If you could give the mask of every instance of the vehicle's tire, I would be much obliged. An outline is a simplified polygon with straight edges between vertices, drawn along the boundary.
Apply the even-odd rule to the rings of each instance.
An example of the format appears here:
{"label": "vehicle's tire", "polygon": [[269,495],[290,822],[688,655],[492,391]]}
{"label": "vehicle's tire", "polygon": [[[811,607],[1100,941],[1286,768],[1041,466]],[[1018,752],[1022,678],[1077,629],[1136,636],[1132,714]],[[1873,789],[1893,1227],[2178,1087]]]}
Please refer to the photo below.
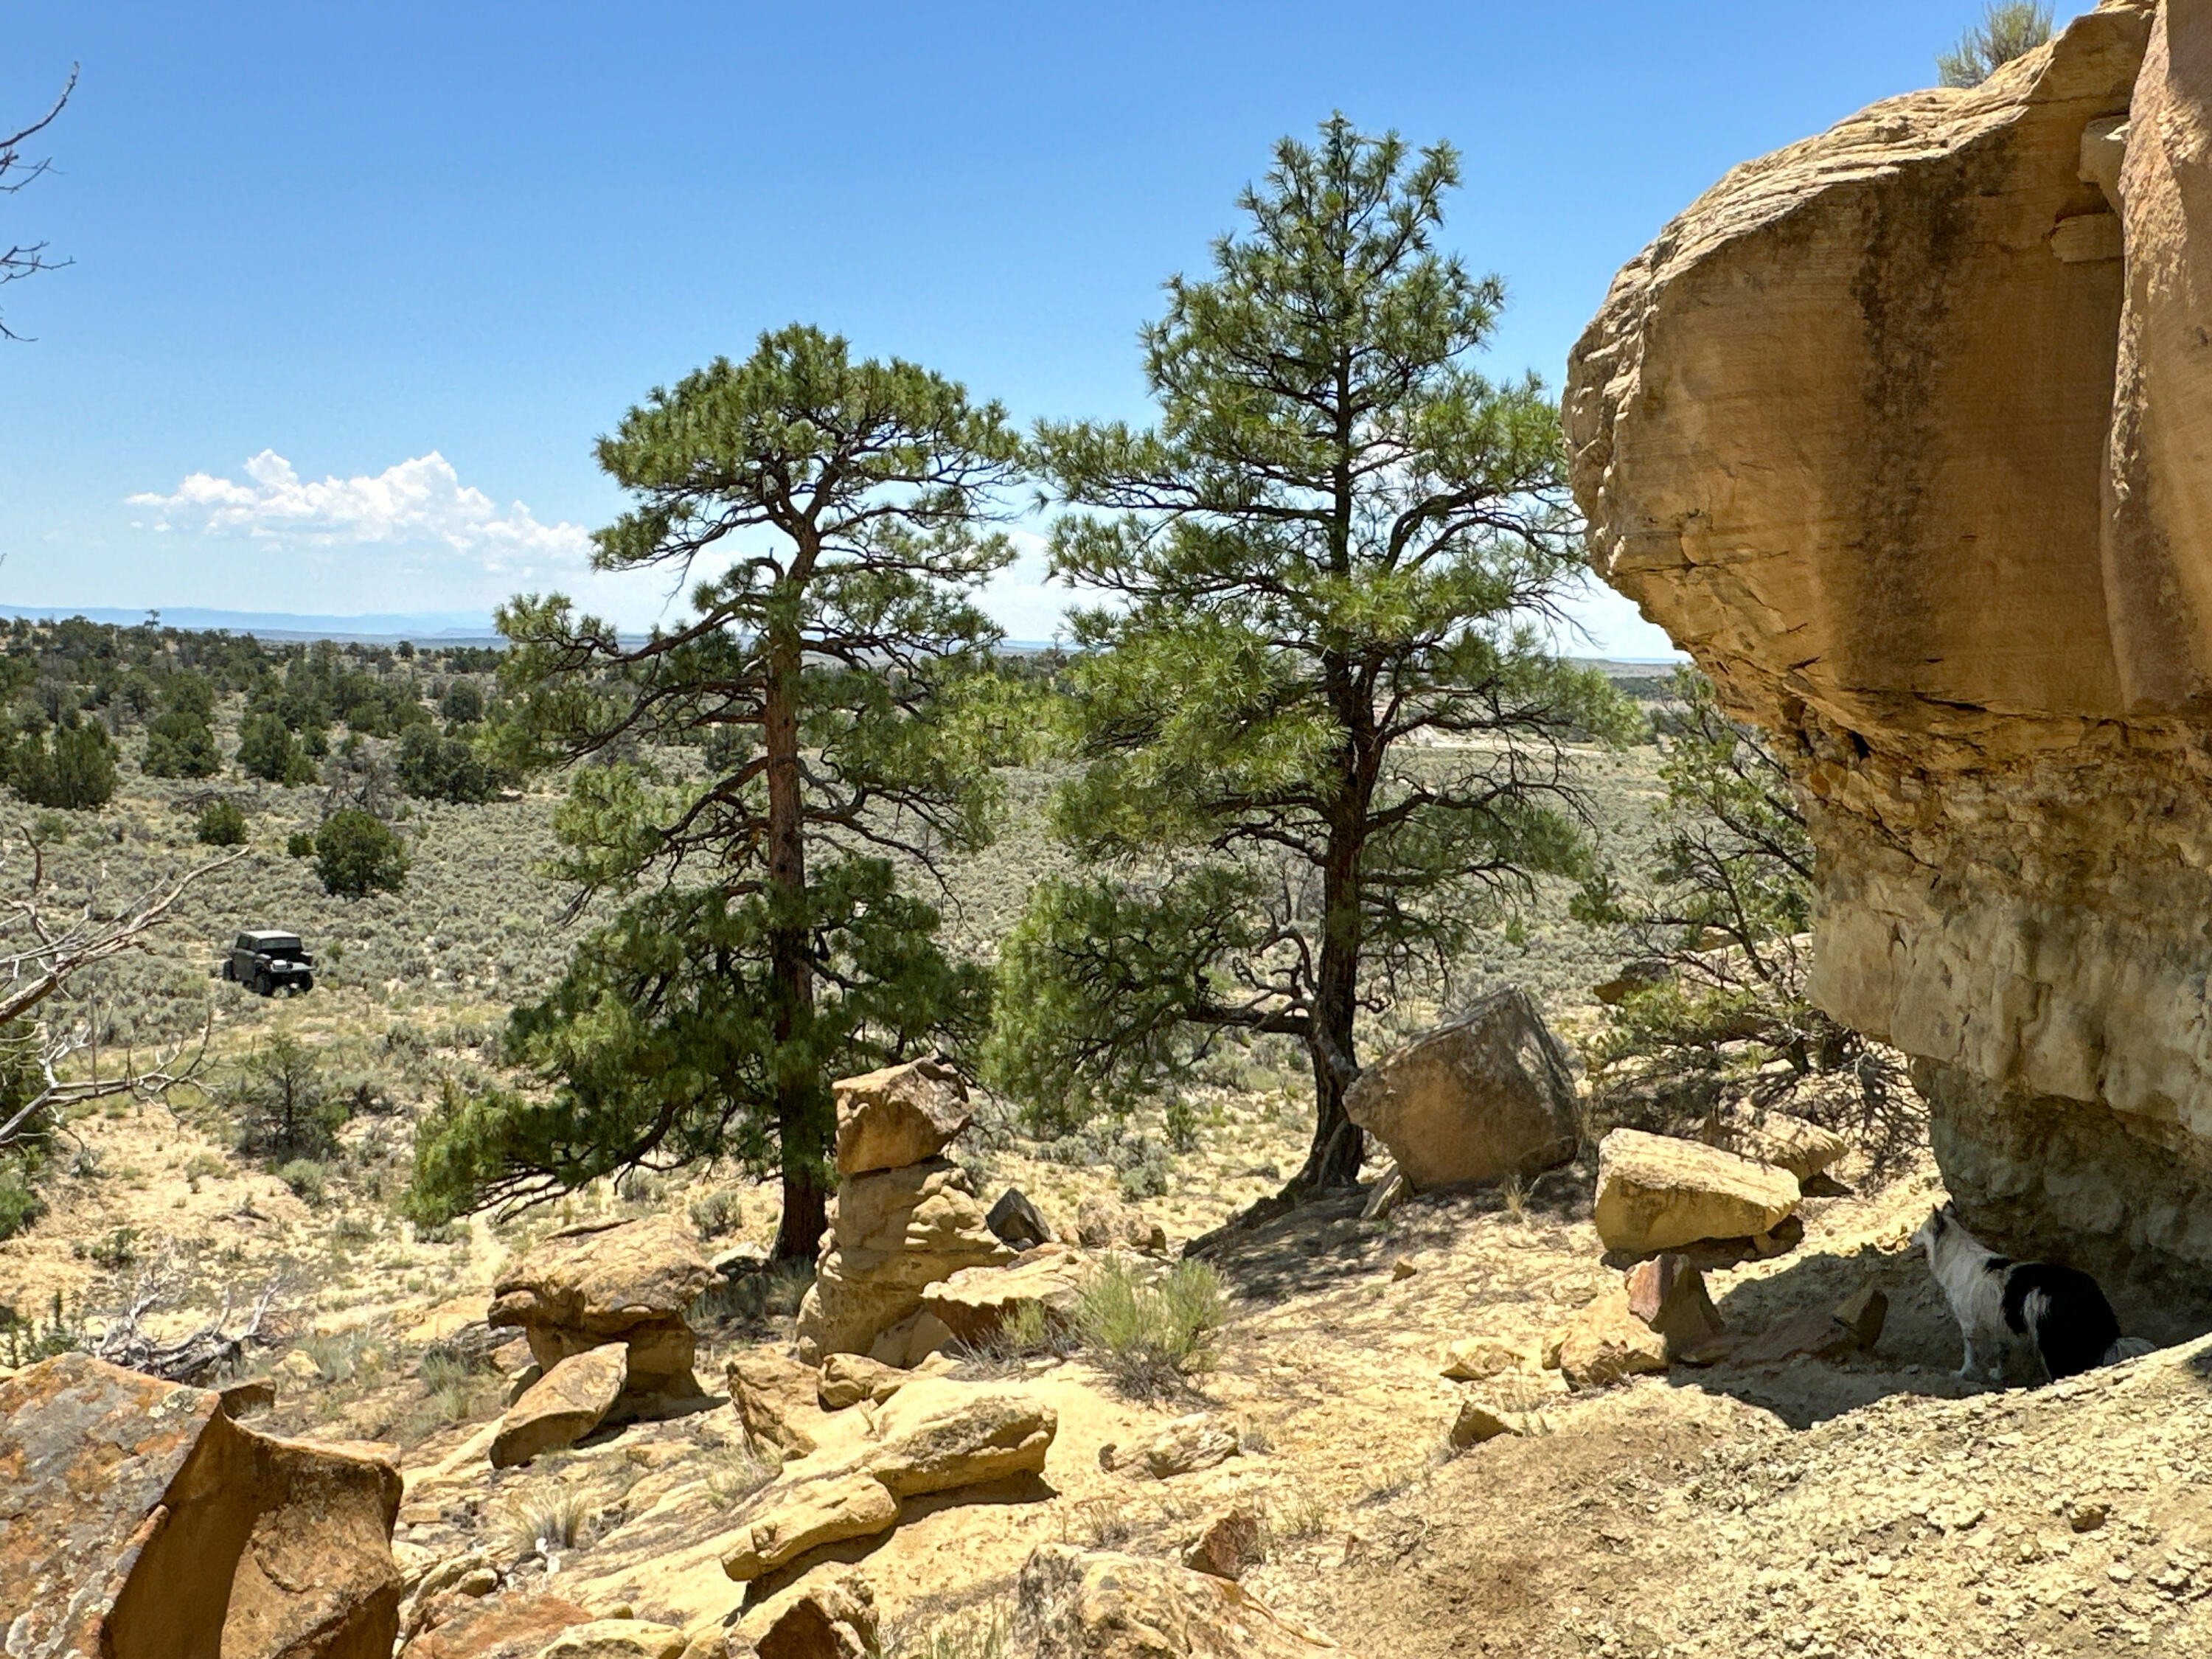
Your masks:
{"label": "vehicle's tire", "polygon": [[295,994],[304,994],[313,990],[314,983],[313,975],[303,975],[295,979],[294,985]]}
{"label": "vehicle's tire", "polygon": [[252,988],[256,994],[264,997],[272,997],[274,993],[274,987],[266,975],[257,975]]}
{"label": "vehicle's tire", "polygon": [[223,981],[234,982],[236,979],[235,966],[231,960],[226,957],[220,968],[220,976]]}

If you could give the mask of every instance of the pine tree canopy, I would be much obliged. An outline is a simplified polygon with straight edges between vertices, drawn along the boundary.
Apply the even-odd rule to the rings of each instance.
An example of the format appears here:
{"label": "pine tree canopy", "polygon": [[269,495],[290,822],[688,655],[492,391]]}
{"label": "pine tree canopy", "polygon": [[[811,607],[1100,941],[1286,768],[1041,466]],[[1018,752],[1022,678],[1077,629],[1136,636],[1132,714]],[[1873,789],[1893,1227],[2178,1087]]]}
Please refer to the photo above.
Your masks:
{"label": "pine tree canopy", "polygon": [[1396,977],[1424,958],[1441,969],[1497,899],[1585,858],[1565,744],[1620,730],[1621,710],[1600,675],[1565,663],[1549,641],[1582,565],[1555,405],[1534,377],[1493,384],[1471,366],[1504,305],[1503,286],[1436,246],[1444,198],[1461,176],[1454,151],[1360,135],[1340,115],[1309,146],[1285,139],[1262,186],[1244,192],[1245,233],[1217,242],[1208,276],[1169,282],[1165,315],[1141,335],[1158,424],[1045,424],[1036,436],[1040,468],[1066,510],[1052,528],[1054,573],[1108,601],[1075,615],[1071,743],[1082,770],[1057,798],[1054,828],[1091,874],[1045,884],[1006,950],[993,1060],[998,1080],[1048,1115],[1068,1115],[1170,1081],[1194,1049],[1232,1030],[1292,1036],[1312,1056],[1319,1106],[1304,1185],[1353,1179],[1362,1146],[1340,1104],[1357,1068],[1355,1023],[1387,1006]]}
{"label": "pine tree canopy", "polygon": [[[452,1203],[582,1181],[623,1167],[716,1156],[781,1164],[786,1202],[780,1254],[811,1255],[822,1228],[832,1121],[829,1079],[930,1044],[971,1038],[981,1022],[982,979],[950,966],[934,945],[937,912],[898,888],[895,865],[925,877],[945,852],[981,846],[992,833],[999,798],[989,763],[1005,746],[1007,694],[989,654],[999,636],[969,596],[1012,552],[992,523],[1020,471],[1022,443],[997,404],[972,403],[958,385],[908,362],[852,360],[844,340],[797,325],[765,336],[744,362],[719,360],[631,410],[598,454],[635,505],[597,538],[596,567],[691,583],[690,617],[639,641],[553,598],[518,599],[500,615],[513,647],[501,678],[517,698],[503,737],[516,760],[577,767],[556,822],[562,879],[634,902],[586,943],[554,996],[514,1015],[509,1042],[556,1091],[550,1107],[473,1105],[447,1115],[421,1176]],[[698,754],[699,769],[640,760],[646,742]]]}

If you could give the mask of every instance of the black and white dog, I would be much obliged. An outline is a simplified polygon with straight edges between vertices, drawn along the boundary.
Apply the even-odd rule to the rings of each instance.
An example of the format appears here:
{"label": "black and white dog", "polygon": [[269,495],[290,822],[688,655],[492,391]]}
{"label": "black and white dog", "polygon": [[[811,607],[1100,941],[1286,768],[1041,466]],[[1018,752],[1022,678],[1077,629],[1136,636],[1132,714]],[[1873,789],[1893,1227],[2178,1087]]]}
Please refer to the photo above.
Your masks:
{"label": "black and white dog", "polygon": [[2075,1269],[2044,1262],[2021,1263],[1991,1252],[1963,1227],[1948,1205],[1934,1211],[1911,1237],[1923,1250],[1961,1330],[1966,1356],[1958,1375],[1971,1379],[1979,1371],[1992,1383],[2004,1381],[2007,1358],[2018,1338],[2030,1338],[2049,1377],[2056,1380],[2152,1351],[2149,1342],[2122,1337],[2115,1314],[2094,1278]]}

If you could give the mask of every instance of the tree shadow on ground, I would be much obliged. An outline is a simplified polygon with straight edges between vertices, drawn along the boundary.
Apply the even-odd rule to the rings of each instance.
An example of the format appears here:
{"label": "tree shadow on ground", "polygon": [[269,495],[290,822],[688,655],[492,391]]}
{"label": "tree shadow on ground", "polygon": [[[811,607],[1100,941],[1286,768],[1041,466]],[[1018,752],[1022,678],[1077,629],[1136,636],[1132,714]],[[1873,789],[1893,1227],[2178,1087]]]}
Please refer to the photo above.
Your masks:
{"label": "tree shadow on ground", "polygon": [[1216,1237],[1205,1255],[1247,1305],[1265,1307],[1370,1284],[1397,1257],[1425,1250],[1446,1249],[1462,1241],[1470,1224],[1485,1217],[1516,1212],[1534,1224],[1562,1228],[1588,1218],[1589,1180],[1571,1166],[1539,1176],[1522,1190],[1492,1185],[1443,1188],[1403,1199],[1385,1220],[1364,1221],[1361,1213],[1371,1188],[1346,1189],[1310,1200],[1270,1219]]}

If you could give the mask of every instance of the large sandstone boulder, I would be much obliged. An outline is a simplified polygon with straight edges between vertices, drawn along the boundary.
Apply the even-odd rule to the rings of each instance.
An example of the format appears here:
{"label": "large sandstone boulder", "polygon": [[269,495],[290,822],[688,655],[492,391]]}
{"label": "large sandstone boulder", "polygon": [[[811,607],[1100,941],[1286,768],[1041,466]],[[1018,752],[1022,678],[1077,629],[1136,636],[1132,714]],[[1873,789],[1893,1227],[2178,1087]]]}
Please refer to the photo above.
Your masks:
{"label": "large sandstone boulder", "polygon": [[1577,1096],[1569,1058],[1525,992],[1508,988],[1480,1000],[1460,1018],[1426,1033],[1368,1066],[1346,1092],[1346,1115],[1383,1143],[1413,1191],[1533,1173],[1571,1161],[1577,1148]]}
{"label": "large sandstone boulder", "polygon": [[627,1380],[623,1405],[647,1413],[666,1401],[695,1399],[700,1392],[692,1371],[696,1343],[684,1316],[692,1301],[714,1280],[714,1273],[689,1235],[667,1218],[579,1227],[555,1234],[505,1267],[495,1279],[489,1322],[494,1327],[520,1327],[537,1363],[549,1373],[566,1358],[618,1340],[626,1346]]}
{"label": "large sandstone boulder", "polygon": [[1073,1247],[1049,1243],[1028,1251],[1010,1267],[964,1269],[923,1291],[923,1308],[943,1322],[955,1339],[970,1343],[988,1340],[1024,1306],[1036,1305],[1048,1323],[1065,1324],[1073,1319],[1093,1268],[1090,1256]]}
{"label": "large sandstone boulder", "polygon": [[1828,1012],[1915,1057],[1948,1186],[1976,1233],[2016,1254],[2057,1252],[2119,1291],[2124,1317],[2198,1298],[2212,1255],[2212,1049],[2202,1035],[2203,986],[2212,968],[2212,13],[2194,1],[2109,0],[1976,88],[1912,93],[1729,173],[1621,272],[1571,361],[1564,413],[1595,566],[1696,656],[1733,712],[1769,727],[1803,793],[1821,886],[1811,994]]}
{"label": "large sandstone boulder", "polygon": [[910,1382],[878,1410],[870,1441],[858,1452],[799,1460],[755,1495],[738,1518],[733,1546],[722,1555],[724,1571],[740,1582],[757,1578],[821,1545],[886,1532],[897,1522],[906,1498],[1040,1472],[1058,1425],[1054,1409],[1019,1389],[927,1377]]}
{"label": "large sandstone boulder", "polygon": [[1601,1144],[1594,1224],[1607,1249],[1638,1254],[1662,1251],[1704,1241],[1754,1237],[1770,1232],[1795,1211],[1800,1198],[1799,1182],[1788,1171],[1698,1143],[1621,1127],[1610,1132]]}
{"label": "large sandstone boulder", "polygon": [[834,1083],[836,1109],[836,1161],[841,1176],[899,1168],[935,1158],[971,1121],[966,1085],[957,1073],[940,1061],[927,1058]]}
{"label": "large sandstone boulder", "polygon": [[830,1352],[869,1352],[880,1334],[921,1311],[924,1288],[966,1267],[1006,1264],[1017,1254],[989,1231],[967,1174],[948,1159],[933,1157],[918,1164],[847,1176],[841,1181],[817,1266],[817,1279],[803,1300],[798,1323],[799,1354],[810,1364]]}
{"label": "large sandstone boulder", "polygon": [[628,1379],[627,1347],[616,1341],[563,1359],[528,1388],[505,1413],[489,1455],[493,1467],[499,1469],[526,1463],[545,1451],[569,1448],[600,1425],[623,1392]]}
{"label": "large sandstone boulder", "polygon": [[402,1492],[398,1469],[371,1451],[268,1438],[233,1421],[213,1391],[179,1386],[73,1353],[27,1367],[0,1383],[0,1631],[9,1659],[387,1659],[398,1633],[402,1580],[389,1546]]}
{"label": "large sandstone boulder", "polygon": [[1048,1543],[1033,1551],[1018,1576],[1014,1631],[1018,1650],[1036,1659],[1304,1659],[1341,1650],[1328,1638],[1272,1611],[1235,1582],[1170,1563]]}

